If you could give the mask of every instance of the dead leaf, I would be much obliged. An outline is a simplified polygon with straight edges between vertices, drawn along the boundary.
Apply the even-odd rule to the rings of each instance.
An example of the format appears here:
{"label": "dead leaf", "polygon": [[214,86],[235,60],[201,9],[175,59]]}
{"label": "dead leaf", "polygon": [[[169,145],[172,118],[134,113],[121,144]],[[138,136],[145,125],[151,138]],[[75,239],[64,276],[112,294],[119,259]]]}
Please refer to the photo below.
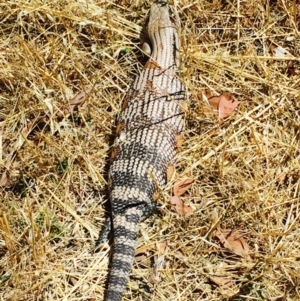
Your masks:
{"label": "dead leaf", "polygon": [[69,107],[64,107],[58,111],[57,115],[59,118],[63,118],[64,116],[69,114],[73,114],[76,108],[81,105],[86,101],[87,96],[91,93],[92,89],[93,88],[90,88],[86,91],[82,91],[75,96],[70,102],[68,106]]}
{"label": "dead leaf", "polygon": [[215,110],[218,110],[219,104],[221,97],[222,96],[214,96],[210,98],[208,98],[208,102],[209,102],[211,108]]}
{"label": "dead leaf", "polygon": [[218,110],[219,119],[223,119],[229,117],[238,106],[240,102],[236,100],[235,100],[231,98],[230,94],[225,93],[218,96],[212,96],[212,94],[210,91],[206,91],[205,94],[206,97],[210,106],[213,110]]}
{"label": "dead leaf", "polygon": [[208,99],[212,97],[213,97],[213,93],[209,90],[206,89],[204,92],[204,94],[206,97]]}
{"label": "dead leaf", "polygon": [[175,196],[171,197],[170,201],[172,205],[175,205],[175,208],[178,214],[179,213],[180,215],[184,215],[193,211],[193,209],[188,205],[184,204],[184,203],[178,196]]}
{"label": "dead leaf", "polygon": [[184,194],[192,185],[192,184],[194,181],[193,179],[188,177],[183,177],[185,178],[179,179],[177,180],[174,185],[173,191],[175,196],[180,196]]}
{"label": "dead leaf", "polygon": [[231,287],[235,284],[234,283],[231,278],[227,277],[214,276],[210,276],[209,279],[213,282],[219,286],[220,286],[224,289]]}
{"label": "dead leaf", "polygon": [[2,175],[0,181],[0,186],[3,187],[8,185],[9,183],[9,174],[7,170],[5,170]]}
{"label": "dead leaf", "polygon": [[218,288],[218,292],[224,297],[229,298],[234,296],[239,292],[239,288],[237,288],[234,281],[229,277],[213,276],[209,276],[210,280],[220,287]]}
{"label": "dead leaf", "polygon": [[233,99],[227,94],[222,94],[220,98],[219,107],[218,106],[219,112],[219,119],[223,119],[229,117],[234,111],[238,106],[240,102]]}
{"label": "dead leaf", "polygon": [[241,231],[236,229],[236,230],[221,229],[219,228],[216,232],[215,236],[219,238],[220,241],[224,247],[232,252],[245,258],[249,260],[251,260],[250,253],[250,249],[247,243],[243,237]]}
{"label": "dead leaf", "polygon": [[288,176],[289,168],[285,168],[278,178],[278,184],[283,185],[284,185]]}
{"label": "dead leaf", "polygon": [[218,110],[219,100],[220,102],[220,97],[218,96],[214,96],[210,90],[205,90],[204,93],[205,98],[207,98],[204,100],[208,101],[208,102],[210,106],[213,110]]}
{"label": "dead leaf", "polygon": [[164,253],[166,249],[167,245],[167,241],[163,241],[159,242],[156,242],[156,248],[159,253]]}
{"label": "dead leaf", "polygon": [[90,88],[86,91],[82,91],[75,96],[70,102],[71,107],[72,106],[76,106],[80,105],[84,103],[88,94],[92,91],[92,88]]}

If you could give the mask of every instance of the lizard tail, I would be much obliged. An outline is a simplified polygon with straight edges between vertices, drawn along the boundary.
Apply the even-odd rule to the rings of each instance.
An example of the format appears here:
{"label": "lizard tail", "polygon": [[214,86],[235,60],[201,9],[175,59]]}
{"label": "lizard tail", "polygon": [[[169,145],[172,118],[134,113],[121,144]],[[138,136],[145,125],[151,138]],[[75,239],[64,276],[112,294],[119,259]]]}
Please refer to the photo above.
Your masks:
{"label": "lizard tail", "polygon": [[106,293],[106,301],[121,301],[131,270],[134,258],[137,239],[137,235],[139,228],[140,221],[142,216],[142,211],[136,207],[126,208],[122,214],[113,216],[113,225],[114,241],[112,257],[112,265],[110,271],[111,271],[108,280],[108,287]]}

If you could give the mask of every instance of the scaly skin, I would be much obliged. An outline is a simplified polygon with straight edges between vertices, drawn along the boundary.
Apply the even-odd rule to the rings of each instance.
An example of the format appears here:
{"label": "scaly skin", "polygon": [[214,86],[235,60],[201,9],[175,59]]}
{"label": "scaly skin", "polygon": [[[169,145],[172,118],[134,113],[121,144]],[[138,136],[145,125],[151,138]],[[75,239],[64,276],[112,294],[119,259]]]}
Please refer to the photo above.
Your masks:
{"label": "scaly skin", "polygon": [[174,159],[178,150],[181,146],[181,139],[184,126],[183,106],[185,102],[184,88],[176,74],[179,63],[179,57],[178,18],[173,9],[167,2],[161,0],[154,3],[151,7],[144,31],[145,49],[151,49],[150,58],[126,95],[124,99],[120,116],[118,120],[117,135],[112,152],[112,161],[109,172],[110,184],[110,198],[112,209],[113,234],[114,240],[111,269],[108,281],[108,286],[105,301],[121,301],[124,292],[134,258],[138,231],[140,222],[152,214],[155,208],[155,202],[160,192],[166,185],[168,176],[172,172]]}

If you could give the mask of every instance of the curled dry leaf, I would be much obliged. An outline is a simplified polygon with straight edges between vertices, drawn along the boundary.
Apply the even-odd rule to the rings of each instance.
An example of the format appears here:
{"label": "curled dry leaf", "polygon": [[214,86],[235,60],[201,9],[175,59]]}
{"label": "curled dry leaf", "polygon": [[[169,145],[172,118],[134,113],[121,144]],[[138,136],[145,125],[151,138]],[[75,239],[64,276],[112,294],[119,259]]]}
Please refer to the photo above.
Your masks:
{"label": "curled dry leaf", "polygon": [[185,178],[179,179],[175,182],[173,191],[175,196],[180,196],[182,195],[191,187],[194,180],[193,179],[188,177],[183,177]]}
{"label": "curled dry leaf", "polygon": [[288,179],[289,168],[284,168],[283,172],[282,172],[278,178],[278,182],[277,183],[281,185],[284,185],[286,182],[287,177]]}
{"label": "curled dry leaf", "polygon": [[235,284],[234,283],[230,277],[213,276],[210,276],[209,279],[214,283],[219,286],[223,288],[223,289],[231,287]]}
{"label": "curled dry leaf", "polygon": [[193,211],[193,210],[189,205],[185,205],[183,201],[178,197],[182,195],[192,186],[194,180],[193,179],[188,177],[183,177],[185,178],[179,179],[175,182],[173,190],[174,194],[174,195],[170,200],[171,204],[174,205],[176,210],[179,214],[184,215]]}
{"label": "curled dry leaf", "polygon": [[238,255],[242,256],[247,259],[251,260],[250,254],[250,250],[249,246],[245,240],[242,236],[241,231],[240,231],[236,229],[234,230],[222,229],[219,228],[216,232],[215,236],[217,237],[225,248]]}
{"label": "curled dry leaf", "polygon": [[204,95],[206,99],[206,100],[209,104],[212,109],[217,111],[218,109],[220,98],[220,96],[214,96],[212,92],[209,90],[205,90]]}
{"label": "curled dry leaf", "polygon": [[3,187],[9,185],[9,172],[6,170],[5,170],[2,175],[0,179],[0,187]]}
{"label": "curled dry leaf", "polygon": [[209,279],[219,287],[219,290],[218,290],[222,296],[227,297],[231,297],[235,295],[239,292],[239,287],[238,289],[235,285],[235,282],[229,277],[223,276],[225,277],[219,276],[210,276]]}
{"label": "curled dry leaf", "polygon": [[215,110],[218,110],[220,100],[220,96],[213,96],[209,98],[208,97],[208,101],[211,108]]}
{"label": "curled dry leaf", "polygon": [[76,106],[80,105],[84,103],[88,94],[92,91],[92,88],[90,88],[86,91],[82,91],[79,93],[71,100],[70,105],[72,106]]}
{"label": "curled dry leaf", "polygon": [[212,96],[211,92],[206,90],[205,94],[208,99],[208,100],[210,107],[214,110],[218,110],[219,119],[224,119],[230,116],[238,106],[240,102],[236,100],[232,99],[230,95],[225,93],[218,96]]}
{"label": "curled dry leaf", "polygon": [[90,88],[86,91],[82,91],[75,96],[70,102],[68,107],[65,107],[61,109],[60,110],[57,114],[58,117],[61,118],[68,114],[72,114],[77,107],[83,104],[86,100],[87,96],[91,93],[92,89],[93,88]]}
{"label": "curled dry leaf", "polygon": [[166,249],[167,245],[167,241],[159,241],[161,242],[156,242],[156,248],[159,253],[164,253]]}
{"label": "curled dry leaf", "polygon": [[220,97],[219,108],[218,106],[219,112],[219,119],[223,119],[229,117],[234,111],[238,106],[240,102],[232,99],[231,98],[230,96],[226,94],[222,94]]}
{"label": "curled dry leaf", "polygon": [[184,204],[184,203],[178,196],[174,196],[172,197],[171,197],[170,201],[172,205],[175,205],[175,208],[178,214],[179,213],[180,215],[184,215],[193,211],[192,207],[191,207],[188,205]]}

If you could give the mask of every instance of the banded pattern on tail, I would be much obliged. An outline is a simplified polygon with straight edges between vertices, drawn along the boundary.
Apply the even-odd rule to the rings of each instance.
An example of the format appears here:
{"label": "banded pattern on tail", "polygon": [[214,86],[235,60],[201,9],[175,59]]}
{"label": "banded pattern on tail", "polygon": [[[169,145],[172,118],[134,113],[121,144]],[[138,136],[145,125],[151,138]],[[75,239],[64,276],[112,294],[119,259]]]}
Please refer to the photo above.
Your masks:
{"label": "banded pattern on tail", "polygon": [[166,1],[158,0],[151,7],[144,31],[144,40],[147,49],[151,49],[150,58],[124,98],[121,114],[118,119],[117,134],[112,153],[112,161],[109,172],[110,184],[110,198],[112,210],[113,233],[114,241],[111,269],[108,282],[108,287],[106,295],[106,301],[120,301],[126,286],[134,257],[136,240],[140,222],[152,214],[155,207],[155,200],[167,182],[167,170],[174,162],[175,155],[180,147],[181,136],[184,128],[183,106],[185,99],[184,88],[176,74],[179,62],[179,44],[178,31],[179,23],[178,18],[173,8]]}

